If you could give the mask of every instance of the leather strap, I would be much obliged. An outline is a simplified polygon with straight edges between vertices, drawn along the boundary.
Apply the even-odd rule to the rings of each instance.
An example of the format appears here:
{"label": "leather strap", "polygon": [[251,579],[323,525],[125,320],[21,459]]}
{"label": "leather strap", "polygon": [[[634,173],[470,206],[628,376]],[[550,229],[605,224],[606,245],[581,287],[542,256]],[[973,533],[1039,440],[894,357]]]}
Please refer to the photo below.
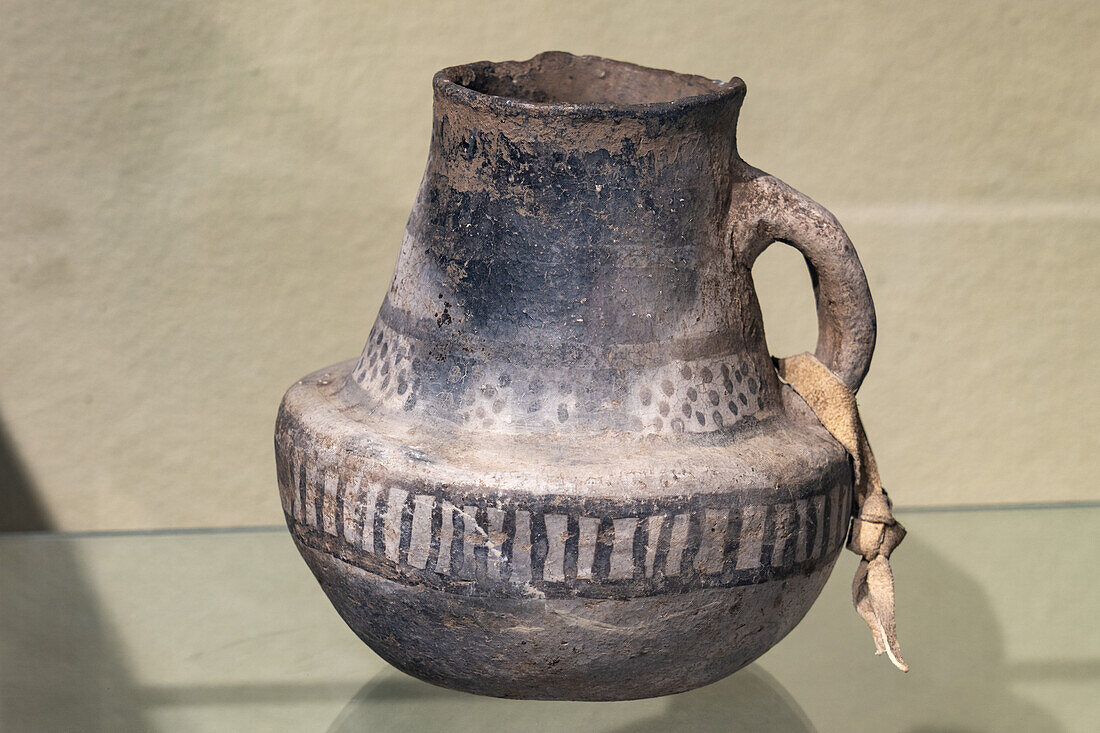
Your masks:
{"label": "leather strap", "polygon": [[854,511],[846,546],[862,558],[853,583],[852,591],[854,607],[870,627],[876,646],[876,654],[886,653],[895,666],[904,671],[910,669],[902,658],[896,632],[894,582],[888,557],[906,535],[904,527],[893,518],[891,501],[882,486],[876,462],[860,419],[854,391],[812,354],[805,353],[775,361],[779,375],[809,406],[823,425],[852,457],[854,466]]}

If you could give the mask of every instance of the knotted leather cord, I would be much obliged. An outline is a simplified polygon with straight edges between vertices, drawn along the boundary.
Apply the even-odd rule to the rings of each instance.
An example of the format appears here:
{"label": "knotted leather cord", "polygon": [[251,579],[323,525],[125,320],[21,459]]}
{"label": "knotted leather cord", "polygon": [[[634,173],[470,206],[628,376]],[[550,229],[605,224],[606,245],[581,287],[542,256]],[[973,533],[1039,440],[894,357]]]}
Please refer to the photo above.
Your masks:
{"label": "knotted leather cord", "polygon": [[775,361],[779,375],[809,406],[823,425],[853,458],[855,508],[846,546],[862,557],[853,584],[853,602],[856,609],[870,627],[878,654],[886,653],[895,666],[906,672],[909,668],[902,658],[896,632],[894,584],[888,557],[906,535],[904,527],[893,518],[890,499],[883,488],[874,457],[859,416],[855,395],[839,378],[812,354],[805,353]]}

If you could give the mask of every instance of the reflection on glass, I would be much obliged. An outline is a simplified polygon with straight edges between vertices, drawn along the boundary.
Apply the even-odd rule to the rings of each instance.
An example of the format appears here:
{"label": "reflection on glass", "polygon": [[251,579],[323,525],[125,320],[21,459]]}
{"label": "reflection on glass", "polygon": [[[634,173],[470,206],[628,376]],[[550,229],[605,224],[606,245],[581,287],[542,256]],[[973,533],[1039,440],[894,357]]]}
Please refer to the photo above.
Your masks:
{"label": "reflection on glass", "polygon": [[446,730],[450,733],[513,733],[517,731],[590,731],[594,733],[667,733],[677,731],[732,733],[736,731],[800,733],[816,731],[802,709],[778,681],[755,664],[723,680],[684,694],[643,700],[611,703],[520,701],[482,697],[433,686],[387,668],[360,689],[329,727],[329,733],[377,733]]}

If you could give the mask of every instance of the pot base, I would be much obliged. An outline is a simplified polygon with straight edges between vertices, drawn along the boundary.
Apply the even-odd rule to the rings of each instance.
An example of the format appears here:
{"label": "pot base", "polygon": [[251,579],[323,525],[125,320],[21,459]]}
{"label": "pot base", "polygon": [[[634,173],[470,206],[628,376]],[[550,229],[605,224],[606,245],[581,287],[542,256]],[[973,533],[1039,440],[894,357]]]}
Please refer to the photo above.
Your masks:
{"label": "pot base", "polygon": [[679,693],[717,681],[751,663],[778,642],[803,618],[829,577],[836,555],[809,574],[752,585],[628,599],[504,599],[461,595],[422,586],[410,586],[383,578],[299,543],[300,552],[343,619],[370,648],[403,672],[440,686],[481,695],[519,699],[597,701],[628,700]]}

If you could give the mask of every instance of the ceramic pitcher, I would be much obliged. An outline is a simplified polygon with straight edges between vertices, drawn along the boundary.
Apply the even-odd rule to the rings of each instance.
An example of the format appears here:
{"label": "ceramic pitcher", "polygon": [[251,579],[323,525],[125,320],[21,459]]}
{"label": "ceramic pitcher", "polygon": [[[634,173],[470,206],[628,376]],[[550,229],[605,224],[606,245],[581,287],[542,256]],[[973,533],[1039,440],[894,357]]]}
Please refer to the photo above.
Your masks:
{"label": "ceramic pitcher", "polygon": [[853,474],[848,455],[778,376],[769,354],[751,274],[755,258],[774,241],[786,242],[805,255],[813,277],[820,328],[816,354],[853,391],[864,380],[875,341],[874,309],[860,261],[843,229],[823,207],[738,157],[735,129],[746,86],[737,78],[724,82],[593,57],[548,52],[525,62],[477,63],[445,69],[435,76],[433,129],[426,170],[406,228],[394,276],[360,357],[319,370],[289,388],[275,430],[278,476],[287,523],[304,558],[343,619],[376,652],[409,675],[460,690],[505,697],[606,700],[669,694],[712,682],[750,663],[790,631],[814,603],[843,544],[851,513]]}

